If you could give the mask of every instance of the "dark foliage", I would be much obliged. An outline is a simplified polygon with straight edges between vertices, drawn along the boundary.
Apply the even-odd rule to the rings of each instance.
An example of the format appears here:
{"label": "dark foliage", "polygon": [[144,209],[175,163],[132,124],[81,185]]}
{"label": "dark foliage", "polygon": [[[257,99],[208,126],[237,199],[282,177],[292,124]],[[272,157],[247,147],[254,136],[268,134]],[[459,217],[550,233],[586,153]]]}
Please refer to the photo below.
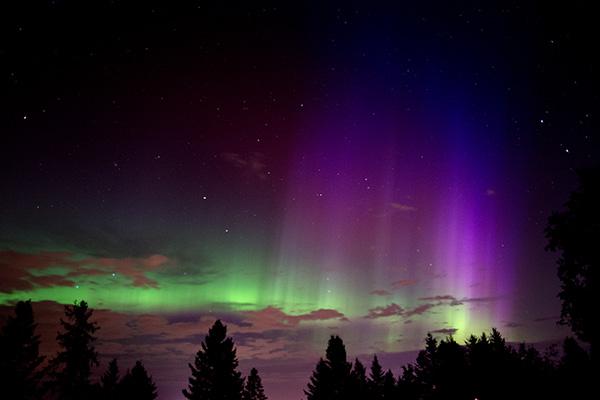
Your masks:
{"label": "dark foliage", "polygon": [[600,168],[579,171],[579,188],[571,194],[564,211],[552,214],[549,219],[546,234],[548,241],[547,249],[560,252],[560,256],[558,260],[558,276],[561,282],[561,289],[559,296],[562,302],[561,323],[569,325],[578,338],[586,342],[590,343],[592,352],[598,335],[595,318],[596,312],[595,305],[600,298],[596,285],[598,268],[600,267],[600,253],[598,249],[600,237]]}
{"label": "dark foliage", "polygon": [[157,398],[157,391],[156,386],[152,379],[148,374],[141,361],[136,361],[134,367],[129,371],[125,375],[119,384],[117,391],[118,393],[117,398],[124,400],[153,400]]}
{"label": "dark foliage", "polygon": [[391,370],[384,371],[377,357],[373,358],[370,375],[366,380],[364,368],[358,359],[353,368],[347,375],[347,380],[334,381],[332,370],[327,359],[319,361],[305,392],[308,399],[334,399],[337,393],[348,393],[347,399],[373,399],[422,400],[523,399],[542,398],[547,399],[586,398],[586,394],[593,393],[591,384],[592,368],[588,353],[573,339],[564,340],[563,358],[559,361],[523,344],[515,348],[507,344],[498,330],[494,329],[488,336],[484,332],[480,337],[472,336],[462,346],[450,336],[439,341],[429,333],[425,339],[425,348],[419,352],[415,363],[403,366],[401,375],[396,380]]}
{"label": "dark foliage", "polygon": [[42,375],[39,368],[44,359],[39,354],[39,336],[35,334],[36,326],[30,301],[20,301],[15,305],[14,316],[10,316],[0,332],[0,387],[12,399],[37,399],[41,397],[40,383]]}
{"label": "dark foliage", "polygon": [[247,378],[242,395],[242,400],[267,400],[267,396],[265,395],[264,390],[261,379],[256,368],[252,368],[250,374]]}
{"label": "dark foliage", "polygon": [[227,336],[226,326],[218,319],[213,325],[196,355],[193,365],[189,364],[191,371],[188,388],[182,391],[185,397],[192,400],[240,400],[243,388],[243,381],[241,373],[237,371],[238,363],[233,340]]}
{"label": "dark foliage", "polygon": [[100,379],[101,385],[101,393],[104,398],[117,398],[117,392],[120,379],[119,370],[118,366],[117,359],[112,359],[109,364],[107,369]]}
{"label": "dark foliage", "polygon": [[65,306],[65,319],[59,320],[64,332],[57,334],[57,341],[62,349],[50,363],[51,374],[52,378],[51,389],[58,395],[61,400],[77,400],[91,398],[94,390],[90,378],[92,366],[98,366],[98,354],[95,349],[94,344],[96,338],[94,334],[99,328],[95,322],[90,321],[93,312],[84,301]]}
{"label": "dark foliage", "polygon": [[350,375],[352,365],[348,362],[345,347],[342,340],[339,336],[331,336],[326,352],[326,358],[319,361],[312,375],[305,391],[308,400],[317,400],[326,399],[330,400],[345,399],[349,397],[350,389],[352,386]]}

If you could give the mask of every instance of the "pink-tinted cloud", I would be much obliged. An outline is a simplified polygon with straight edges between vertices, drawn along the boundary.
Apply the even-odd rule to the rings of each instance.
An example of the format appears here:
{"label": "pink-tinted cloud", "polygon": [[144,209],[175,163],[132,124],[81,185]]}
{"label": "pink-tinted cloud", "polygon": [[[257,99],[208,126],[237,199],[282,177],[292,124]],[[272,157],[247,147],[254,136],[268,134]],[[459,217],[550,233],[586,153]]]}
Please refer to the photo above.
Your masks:
{"label": "pink-tinted cloud", "polygon": [[387,296],[392,294],[388,291],[383,289],[377,289],[370,292],[371,295],[382,296]]}
{"label": "pink-tinted cloud", "polygon": [[[66,286],[74,286],[74,278],[108,275],[114,273],[129,278],[134,286],[147,287],[157,287],[159,283],[145,275],[171,262],[166,256],[156,254],[143,258],[120,258],[92,257],[82,258],[68,252],[49,252],[27,253],[10,250],[2,250],[0,254],[0,266],[3,278],[0,282],[0,292],[8,293],[21,290],[30,290],[39,287]],[[51,267],[64,268],[67,272],[63,275],[43,273]]]}
{"label": "pink-tinted cloud", "polygon": [[440,329],[439,329],[431,331],[432,334],[440,334],[449,335],[453,335],[459,330],[456,328],[442,328]]}
{"label": "pink-tinted cloud", "polygon": [[406,310],[403,314],[405,317],[411,317],[415,315],[421,315],[427,312],[436,306],[437,304],[430,303],[426,303],[418,306],[411,309]]}
{"label": "pink-tinted cloud", "polygon": [[303,321],[311,321],[326,320],[344,318],[344,314],[334,309],[319,309],[307,313],[295,315],[286,313],[279,308],[273,306],[269,306],[261,310],[248,312],[244,314],[254,326],[273,328],[291,327],[295,327]]}
{"label": "pink-tinted cloud", "polygon": [[394,289],[398,289],[403,287],[412,286],[416,284],[417,282],[416,280],[410,279],[402,279],[391,283],[391,287]]}
{"label": "pink-tinted cloud", "polygon": [[424,301],[453,301],[457,300],[454,296],[448,295],[439,295],[435,296],[427,297],[422,297],[417,300]]}
{"label": "pink-tinted cloud", "polygon": [[366,317],[370,319],[380,318],[392,316],[399,316],[403,315],[405,310],[402,307],[395,303],[391,303],[390,305],[377,307],[370,309]]}

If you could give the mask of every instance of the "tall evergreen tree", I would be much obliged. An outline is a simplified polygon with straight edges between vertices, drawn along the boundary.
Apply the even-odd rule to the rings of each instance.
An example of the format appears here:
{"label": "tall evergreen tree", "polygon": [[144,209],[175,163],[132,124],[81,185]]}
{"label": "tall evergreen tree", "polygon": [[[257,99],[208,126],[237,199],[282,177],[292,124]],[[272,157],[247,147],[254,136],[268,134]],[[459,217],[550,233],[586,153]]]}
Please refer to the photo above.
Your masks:
{"label": "tall evergreen tree", "polygon": [[267,400],[267,396],[264,394],[264,390],[261,379],[256,368],[252,368],[248,377],[247,377],[245,386],[243,392],[242,396],[242,400]]}
{"label": "tall evergreen tree", "polygon": [[110,361],[107,369],[101,377],[101,392],[104,398],[113,398],[113,399],[117,397],[117,391],[120,378],[118,365],[116,357]]}
{"label": "tall evergreen tree", "polygon": [[307,388],[304,392],[307,397],[307,400],[324,400],[329,399],[333,390],[332,388],[333,384],[331,369],[327,362],[321,357],[310,378]]}
{"label": "tall evergreen tree", "polygon": [[126,400],[155,400],[157,397],[157,391],[156,386],[151,376],[149,376],[141,361],[138,360],[130,371],[128,371],[119,384],[118,392],[121,399]]}
{"label": "tall evergreen tree", "polygon": [[368,383],[371,396],[374,400],[383,398],[383,394],[384,372],[382,367],[380,364],[376,355],[374,355],[371,365]]}
{"label": "tall evergreen tree", "polygon": [[347,357],[345,347],[342,340],[339,336],[331,336],[326,352],[326,360],[321,359],[317,365],[310,379],[307,390],[304,390],[308,400],[316,400],[325,399],[330,400],[345,399],[348,395],[351,364],[347,362]]}
{"label": "tall evergreen tree", "polygon": [[218,319],[211,328],[201,345],[201,349],[197,353],[193,365],[189,364],[191,371],[188,388],[182,391],[186,398],[192,400],[240,400],[243,388],[243,381],[241,373],[237,371],[238,363],[233,340],[227,336],[226,326]]}
{"label": "tall evergreen tree", "polygon": [[396,382],[392,371],[388,369],[385,374],[383,379],[382,392],[382,396],[384,400],[390,400],[396,398]]}
{"label": "tall evergreen tree", "polygon": [[15,305],[14,316],[9,316],[4,326],[0,332],[0,389],[5,393],[9,393],[11,399],[37,399],[41,397],[40,384],[41,374],[39,367],[45,358],[39,355],[39,336],[35,334],[36,326],[30,301],[20,301]]}
{"label": "tall evergreen tree", "polygon": [[362,400],[368,397],[368,390],[366,374],[366,369],[363,365],[358,358],[356,358],[350,375],[349,386],[349,398],[351,399]]}
{"label": "tall evergreen tree", "polygon": [[52,389],[60,396],[61,400],[79,400],[86,399],[91,396],[92,386],[90,380],[91,368],[98,365],[98,354],[93,346],[96,339],[94,334],[99,328],[95,322],[90,321],[93,312],[84,300],[74,304],[65,306],[65,319],[59,319],[63,331],[56,336],[61,349],[50,364],[53,378]]}

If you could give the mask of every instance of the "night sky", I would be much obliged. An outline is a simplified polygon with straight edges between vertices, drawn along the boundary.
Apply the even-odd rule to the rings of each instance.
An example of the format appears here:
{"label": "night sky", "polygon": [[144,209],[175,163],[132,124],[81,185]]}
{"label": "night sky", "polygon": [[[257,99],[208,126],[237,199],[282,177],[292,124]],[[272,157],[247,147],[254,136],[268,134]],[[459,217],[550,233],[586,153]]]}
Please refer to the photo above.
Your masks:
{"label": "night sky", "polygon": [[564,337],[569,331],[556,325],[560,311],[555,255],[545,252],[544,226],[551,211],[559,209],[577,183],[574,170],[599,161],[600,143],[596,134],[598,97],[592,12],[575,1],[556,9],[546,3],[436,2],[278,2],[240,6],[227,2],[181,1],[176,2],[74,1],[5,2],[0,9],[0,301],[3,315],[17,299],[32,299],[47,353],[52,351],[62,305],[80,298],[89,302],[100,324],[98,349],[103,358],[119,357],[124,367],[141,357],[156,381],[161,399],[178,399],[189,374],[188,366],[210,324],[221,317],[237,344],[243,375],[257,365],[271,400],[298,398],[331,333],[341,335],[351,357],[379,354],[385,367],[395,371],[421,347],[425,333],[453,334],[458,341],[496,326],[512,342],[548,343]]}

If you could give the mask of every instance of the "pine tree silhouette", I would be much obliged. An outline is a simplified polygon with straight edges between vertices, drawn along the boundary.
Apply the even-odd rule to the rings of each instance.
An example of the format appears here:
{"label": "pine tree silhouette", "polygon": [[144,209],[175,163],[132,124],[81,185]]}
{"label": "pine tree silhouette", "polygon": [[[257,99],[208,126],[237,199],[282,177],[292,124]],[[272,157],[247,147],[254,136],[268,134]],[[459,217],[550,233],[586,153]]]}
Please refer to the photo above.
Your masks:
{"label": "pine tree silhouette", "polygon": [[388,400],[395,399],[397,394],[396,391],[396,382],[392,371],[388,369],[385,374],[383,379],[382,392],[383,396],[382,396],[384,400]]}
{"label": "pine tree silhouette", "polygon": [[117,391],[120,379],[118,364],[116,358],[113,358],[110,362],[106,371],[101,377],[101,393],[103,397],[107,399],[112,398],[117,398]]}
{"label": "pine tree silhouette", "polygon": [[374,355],[373,359],[371,364],[369,377],[368,381],[369,389],[371,396],[373,400],[381,399],[383,398],[383,394],[384,374],[382,366],[380,364],[376,355]]}
{"label": "pine tree silhouette", "polygon": [[0,332],[0,388],[10,399],[37,399],[41,397],[41,389],[40,384],[41,374],[39,367],[45,358],[39,355],[39,336],[35,334],[36,326],[30,301],[19,301],[14,308],[15,315],[8,317],[6,323]]}
{"label": "pine tree silhouette", "polygon": [[95,322],[91,322],[92,311],[84,301],[65,306],[65,319],[59,319],[64,332],[57,334],[57,340],[62,350],[50,361],[51,373],[53,380],[51,384],[52,390],[56,392],[62,400],[80,400],[90,398],[93,389],[90,380],[91,368],[98,365],[98,354],[93,345],[96,339],[94,334],[99,328]]}
{"label": "pine tree silhouette", "polygon": [[325,399],[330,400],[345,399],[348,394],[351,364],[347,362],[347,357],[345,347],[342,340],[339,336],[331,336],[326,352],[326,360],[320,359],[310,379],[307,389],[305,392],[308,400],[316,400]]}
{"label": "pine tree silhouette", "polygon": [[352,370],[350,374],[349,387],[349,399],[362,400],[368,398],[368,390],[366,374],[366,369],[363,365],[358,358],[356,358]]}
{"label": "pine tree silhouette", "polygon": [[197,353],[193,365],[189,364],[191,371],[188,388],[182,391],[186,398],[192,400],[240,400],[243,387],[243,381],[241,373],[237,371],[238,363],[233,340],[227,337],[227,329],[218,319],[214,324],[201,344],[201,348]]}
{"label": "pine tree silhouette", "polygon": [[157,398],[157,391],[156,386],[151,376],[149,376],[141,361],[138,360],[130,371],[127,372],[119,384],[118,392],[119,394],[118,398],[125,400],[153,400]]}
{"label": "pine tree silhouette", "polygon": [[307,400],[324,400],[329,399],[333,390],[333,383],[331,369],[326,361],[322,357],[317,364],[310,378],[307,388],[304,392],[307,397]]}
{"label": "pine tree silhouette", "polygon": [[264,394],[264,390],[261,379],[256,368],[252,368],[250,374],[246,379],[246,383],[243,392],[242,396],[242,400],[267,400],[267,396]]}

